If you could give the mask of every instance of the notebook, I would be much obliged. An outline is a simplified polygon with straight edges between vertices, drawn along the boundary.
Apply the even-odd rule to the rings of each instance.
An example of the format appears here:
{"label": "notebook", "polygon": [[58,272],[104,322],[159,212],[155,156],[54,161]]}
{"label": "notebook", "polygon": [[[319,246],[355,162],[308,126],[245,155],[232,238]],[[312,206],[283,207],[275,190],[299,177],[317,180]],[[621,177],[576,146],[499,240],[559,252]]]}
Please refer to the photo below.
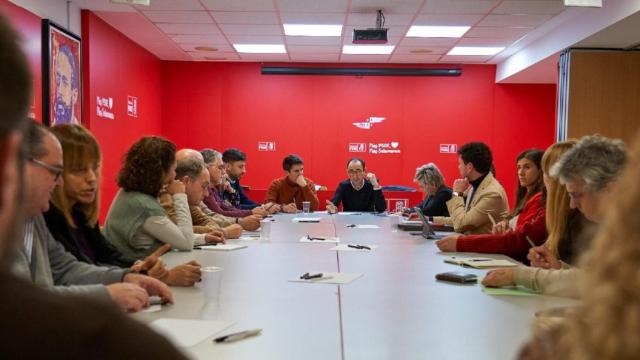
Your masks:
{"label": "notebook", "polygon": [[447,263],[470,267],[478,269],[490,268],[499,267],[513,267],[518,265],[518,264],[508,260],[501,259],[497,259],[478,257],[448,257],[450,258],[445,258],[444,262]]}

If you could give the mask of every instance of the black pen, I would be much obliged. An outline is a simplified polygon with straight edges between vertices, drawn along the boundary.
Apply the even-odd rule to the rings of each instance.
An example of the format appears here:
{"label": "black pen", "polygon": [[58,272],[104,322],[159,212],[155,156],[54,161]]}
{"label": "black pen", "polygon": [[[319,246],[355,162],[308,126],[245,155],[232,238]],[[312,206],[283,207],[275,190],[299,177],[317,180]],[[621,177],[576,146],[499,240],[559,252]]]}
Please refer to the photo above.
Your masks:
{"label": "black pen", "polygon": [[321,273],[316,273],[318,274],[314,274],[306,276],[305,280],[309,280],[317,278],[320,278],[324,275]]}
{"label": "black pen", "polygon": [[261,333],[262,329],[257,329],[253,330],[249,330],[231,334],[219,337],[214,339],[214,342],[218,343],[225,342],[231,342],[247,338],[248,337],[259,335]]}
{"label": "black pen", "polygon": [[350,248],[361,249],[371,250],[372,249],[368,246],[362,245],[354,245],[348,244],[350,245],[346,245]]}

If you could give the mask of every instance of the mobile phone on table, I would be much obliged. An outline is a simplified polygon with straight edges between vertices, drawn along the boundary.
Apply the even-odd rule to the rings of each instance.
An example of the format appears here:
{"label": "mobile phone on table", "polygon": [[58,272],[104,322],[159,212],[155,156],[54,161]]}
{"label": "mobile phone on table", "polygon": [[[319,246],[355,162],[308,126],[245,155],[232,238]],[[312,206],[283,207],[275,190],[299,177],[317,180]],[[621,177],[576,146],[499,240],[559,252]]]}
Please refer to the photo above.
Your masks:
{"label": "mobile phone on table", "polygon": [[437,280],[464,284],[477,282],[477,275],[455,271],[456,272],[450,272],[440,273],[435,276]]}

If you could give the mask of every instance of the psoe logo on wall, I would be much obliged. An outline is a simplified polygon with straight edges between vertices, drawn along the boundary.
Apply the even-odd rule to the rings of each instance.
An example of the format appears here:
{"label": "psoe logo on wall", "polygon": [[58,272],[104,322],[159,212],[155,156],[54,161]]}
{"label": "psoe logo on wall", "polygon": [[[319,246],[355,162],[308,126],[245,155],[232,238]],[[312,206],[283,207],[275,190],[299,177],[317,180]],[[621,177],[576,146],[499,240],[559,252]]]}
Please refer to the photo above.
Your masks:
{"label": "psoe logo on wall", "polygon": [[391,142],[375,143],[369,143],[369,154],[401,154],[400,143],[396,141]]}
{"label": "psoe logo on wall", "polygon": [[133,117],[138,117],[138,106],[137,97],[131,96],[127,96],[127,115]]}
{"label": "psoe logo on wall", "polygon": [[358,128],[362,129],[369,130],[373,127],[374,124],[378,123],[382,123],[386,118],[384,117],[377,117],[373,116],[368,118],[363,122],[354,122],[353,125]]}
{"label": "psoe logo on wall", "polygon": [[349,143],[348,147],[348,151],[351,152],[360,153],[367,152],[367,144],[365,143]]}
{"label": "psoe logo on wall", "polygon": [[276,143],[274,142],[258,142],[258,150],[261,151],[275,151],[276,149]]}
{"label": "psoe logo on wall", "polygon": [[457,144],[440,144],[440,153],[453,153],[453,154],[457,153]]}
{"label": "psoe logo on wall", "polygon": [[114,120],[115,118],[113,111],[113,107],[114,103],[113,98],[109,97],[103,97],[97,96],[96,101],[97,105],[96,106],[97,116],[100,117],[109,119]]}

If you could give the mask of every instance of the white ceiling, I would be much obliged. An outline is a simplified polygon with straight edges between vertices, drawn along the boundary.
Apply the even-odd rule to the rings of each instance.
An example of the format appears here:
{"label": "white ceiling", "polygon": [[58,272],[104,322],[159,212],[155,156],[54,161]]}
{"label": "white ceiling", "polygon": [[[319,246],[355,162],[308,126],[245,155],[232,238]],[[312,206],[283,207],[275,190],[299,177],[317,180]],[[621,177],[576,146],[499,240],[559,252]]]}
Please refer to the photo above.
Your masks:
{"label": "white ceiling", "polygon": [[[570,19],[587,22],[602,9],[565,8],[562,0],[151,0],[150,7],[114,4],[106,0],[72,0],[78,7],[91,10],[112,26],[163,60],[194,61],[263,61],[357,63],[466,63],[499,64],[541,38],[555,36],[564,31],[563,22]],[[353,29],[375,27],[376,9],[382,9],[386,18],[385,27],[389,28],[389,44],[396,47],[390,55],[342,55],[342,45],[350,44]],[[464,25],[472,27],[462,38],[409,38],[404,35],[412,25]],[[310,24],[342,24],[342,37],[284,36],[283,23]],[[618,47],[639,42],[638,31],[628,33],[632,23],[608,35],[602,33],[591,42],[600,45],[610,43]],[[233,47],[233,43],[272,44],[285,44],[287,54],[239,54]],[[453,47],[458,46],[505,46],[505,50],[494,56],[452,56],[446,55]],[[552,60],[563,47],[572,46],[574,42],[549,52],[527,67],[547,73],[551,67]],[[622,7],[623,3],[640,2],[636,0],[604,0],[605,5]],[[593,35],[595,30],[584,30],[579,41]],[[556,77],[547,74],[545,80],[536,82],[554,82]],[[196,47],[214,47],[218,51],[200,51]],[[626,5],[623,10],[628,12],[635,11],[636,6]],[[634,24],[640,23],[637,15]]]}

